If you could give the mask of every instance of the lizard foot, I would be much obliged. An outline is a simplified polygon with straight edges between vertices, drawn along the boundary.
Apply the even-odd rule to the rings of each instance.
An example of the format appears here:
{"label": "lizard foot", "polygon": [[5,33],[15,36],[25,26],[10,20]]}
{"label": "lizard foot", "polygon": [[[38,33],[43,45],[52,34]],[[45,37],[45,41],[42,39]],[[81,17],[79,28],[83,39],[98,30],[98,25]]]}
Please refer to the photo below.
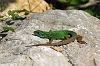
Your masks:
{"label": "lizard foot", "polygon": [[78,35],[77,36],[77,42],[81,43],[82,44],[88,44],[84,41],[82,41],[82,36]]}
{"label": "lizard foot", "polygon": [[84,41],[81,41],[78,43],[83,44],[88,44]]}

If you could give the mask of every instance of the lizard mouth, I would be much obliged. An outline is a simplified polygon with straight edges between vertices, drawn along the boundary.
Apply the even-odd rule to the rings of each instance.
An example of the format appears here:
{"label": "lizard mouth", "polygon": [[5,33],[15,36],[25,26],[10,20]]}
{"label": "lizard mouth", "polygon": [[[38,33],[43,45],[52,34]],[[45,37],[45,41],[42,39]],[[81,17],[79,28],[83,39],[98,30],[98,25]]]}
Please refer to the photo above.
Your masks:
{"label": "lizard mouth", "polygon": [[43,38],[45,37],[39,34],[33,34],[31,35],[37,36],[41,38]]}
{"label": "lizard mouth", "polygon": [[45,37],[41,35],[37,35],[38,37],[43,38]]}

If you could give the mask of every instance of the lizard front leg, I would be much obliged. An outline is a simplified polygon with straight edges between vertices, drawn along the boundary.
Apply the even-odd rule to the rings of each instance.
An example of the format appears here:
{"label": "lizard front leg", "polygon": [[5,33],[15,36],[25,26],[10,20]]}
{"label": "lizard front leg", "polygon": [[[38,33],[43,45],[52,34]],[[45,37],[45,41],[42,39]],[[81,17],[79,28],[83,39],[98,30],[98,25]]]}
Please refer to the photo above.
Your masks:
{"label": "lizard front leg", "polygon": [[45,43],[50,44],[53,42],[53,39],[48,38],[49,40],[50,41]]}

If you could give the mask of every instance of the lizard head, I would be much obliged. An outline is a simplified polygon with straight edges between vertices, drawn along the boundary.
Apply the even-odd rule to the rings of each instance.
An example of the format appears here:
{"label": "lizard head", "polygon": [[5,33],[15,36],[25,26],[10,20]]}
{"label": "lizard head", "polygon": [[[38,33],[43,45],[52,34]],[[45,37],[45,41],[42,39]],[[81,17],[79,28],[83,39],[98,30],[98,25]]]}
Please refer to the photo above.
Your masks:
{"label": "lizard head", "polygon": [[44,31],[38,30],[37,30],[33,32],[35,33],[33,35],[37,36],[41,38],[45,38],[44,34],[45,36]]}

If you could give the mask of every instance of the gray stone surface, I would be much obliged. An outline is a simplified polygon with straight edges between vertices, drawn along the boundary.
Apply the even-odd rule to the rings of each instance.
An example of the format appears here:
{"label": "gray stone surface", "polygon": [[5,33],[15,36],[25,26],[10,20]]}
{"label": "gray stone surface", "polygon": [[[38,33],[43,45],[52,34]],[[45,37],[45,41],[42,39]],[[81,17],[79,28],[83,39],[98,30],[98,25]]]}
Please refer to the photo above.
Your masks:
{"label": "gray stone surface", "polygon": [[[52,10],[39,14],[31,14],[27,16],[27,19],[23,20],[21,24],[15,28],[15,32],[11,34],[8,34],[5,38],[4,37],[0,43],[0,66],[73,66],[71,65],[78,66],[99,66],[100,60],[100,59],[97,58],[100,58],[100,44],[99,46],[100,40],[100,20],[82,11],[76,10],[70,10],[66,11],[60,10]],[[35,47],[25,47],[33,44],[37,44],[44,43],[48,42],[48,39],[43,39],[36,36],[33,36],[33,31],[38,30],[49,31],[50,29],[53,30],[70,30],[75,31],[75,32],[83,37],[83,40],[87,42],[87,44],[80,44],[76,41],[75,41],[63,46],[60,46],[60,47],[62,50],[62,52],[58,52],[53,49],[49,46]],[[18,22],[16,19],[16,23]],[[15,25],[10,25],[13,26]],[[56,43],[56,40],[55,41]],[[68,62],[69,61],[71,62]]]}

